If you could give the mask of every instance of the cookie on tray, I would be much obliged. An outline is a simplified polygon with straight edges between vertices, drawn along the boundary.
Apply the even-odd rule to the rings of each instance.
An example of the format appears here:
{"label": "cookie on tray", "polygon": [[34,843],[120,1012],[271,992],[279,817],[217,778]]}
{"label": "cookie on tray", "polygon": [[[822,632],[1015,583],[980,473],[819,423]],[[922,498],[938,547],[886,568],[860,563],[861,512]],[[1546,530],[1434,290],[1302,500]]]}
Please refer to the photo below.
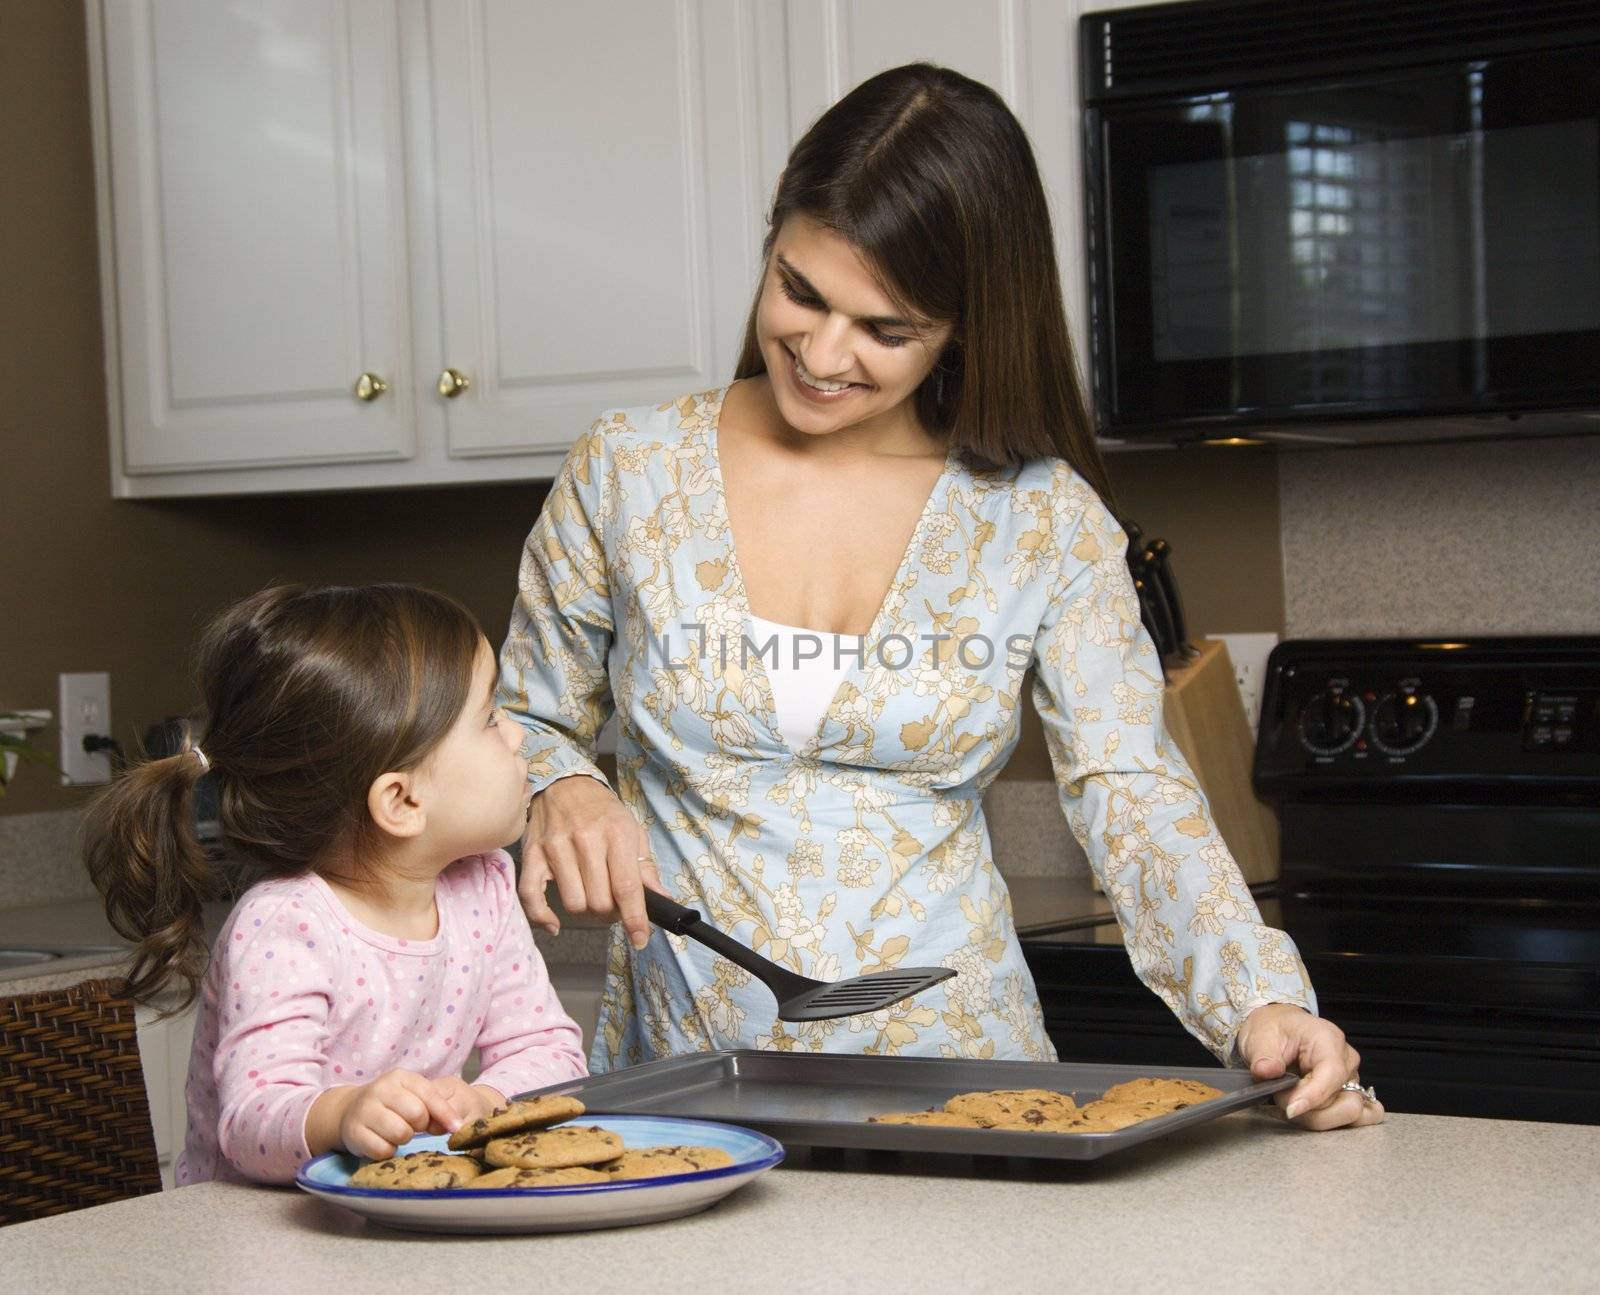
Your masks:
{"label": "cookie on tray", "polygon": [[1080,1132],[1107,1132],[1116,1131],[1169,1112],[1167,1108],[1155,1108],[1137,1107],[1127,1103],[1091,1103],[1082,1109],[1078,1123]]}
{"label": "cookie on tray", "polygon": [[1122,1126],[1171,1114],[1191,1104],[1183,1101],[1109,1101],[1099,1100],[1088,1104],[1081,1109],[1083,1117],[1103,1120],[1118,1119],[1122,1121]]}
{"label": "cookie on tray", "polygon": [[948,1113],[971,1116],[988,1128],[1001,1123],[1023,1122],[1037,1124],[1045,1120],[1069,1120],[1077,1114],[1078,1107],[1070,1095],[1047,1089],[1011,1089],[964,1093],[947,1100],[944,1108]]}
{"label": "cookie on tray", "polygon": [[993,1131],[1063,1133],[1078,1133],[1098,1130],[1088,1127],[1084,1119],[1079,1116],[1069,1119],[1045,1119],[1036,1122],[1024,1121],[1005,1121],[988,1127]]}
{"label": "cookie on tray", "polygon": [[492,1139],[550,1126],[583,1114],[586,1109],[582,1102],[573,1097],[556,1095],[531,1098],[511,1102],[484,1116],[463,1125],[450,1136],[447,1145],[453,1150],[465,1150],[483,1147]]}
{"label": "cookie on tray", "polygon": [[403,1190],[418,1190],[448,1188],[462,1185],[478,1178],[483,1172],[481,1165],[471,1157],[436,1151],[420,1151],[362,1165],[351,1176],[348,1183],[351,1187]]}
{"label": "cookie on tray", "polygon": [[614,1180],[639,1179],[684,1174],[728,1166],[733,1163],[731,1156],[716,1147],[686,1146],[658,1146],[626,1151],[619,1158],[596,1167]]}
{"label": "cookie on tray", "polygon": [[972,1128],[989,1127],[974,1116],[954,1113],[938,1108],[914,1112],[892,1112],[869,1117],[868,1122],[883,1124]]}
{"label": "cookie on tray", "polygon": [[486,1163],[498,1167],[553,1168],[596,1165],[618,1158],[625,1149],[622,1140],[615,1134],[595,1126],[564,1125],[559,1127],[522,1133],[490,1140],[481,1153]]}
{"label": "cookie on tray", "polygon": [[1136,1103],[1162,1105],[1169,1110],[1182,1109],[1223,1095],[1221,1090],[1199,1081],[1184,1079],[1138,1078],[1109,1087],[1097,1100],[1101,1103]]}
{"label": "cookie on tray", "polygon": [[532,1189],[590,1184],[611,1181],[606,1174],[587,1167],[571,1166],[556,1168],[530,1168],[513,1166],[494,1169],[463,1185],[470,1189],[519,1188]]}

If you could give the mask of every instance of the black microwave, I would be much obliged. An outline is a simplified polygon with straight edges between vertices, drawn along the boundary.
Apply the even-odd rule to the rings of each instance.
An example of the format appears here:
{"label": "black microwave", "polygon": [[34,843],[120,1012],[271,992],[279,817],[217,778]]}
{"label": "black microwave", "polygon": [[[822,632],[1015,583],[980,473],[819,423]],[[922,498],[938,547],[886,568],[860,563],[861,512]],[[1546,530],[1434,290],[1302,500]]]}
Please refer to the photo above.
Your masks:
{"label": "black microwave", "polygon": [[1600,5],[1584,0],[1198,0],[1087,15],[1080,22],[1085,144],[1091,378],[1099,432],[1107,438],[1365,442],[1600,432]]}

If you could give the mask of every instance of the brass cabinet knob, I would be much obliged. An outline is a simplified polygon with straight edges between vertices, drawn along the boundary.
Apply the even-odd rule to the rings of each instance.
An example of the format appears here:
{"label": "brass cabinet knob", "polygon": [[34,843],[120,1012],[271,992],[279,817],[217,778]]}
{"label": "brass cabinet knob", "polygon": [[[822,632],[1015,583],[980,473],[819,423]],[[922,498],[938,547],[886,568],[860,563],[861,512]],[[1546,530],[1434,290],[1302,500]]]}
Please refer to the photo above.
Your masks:
{"label": "brass cabinet knob", "polygon": [[470,387],[470,379],[459,371],[452,368],[445,368],[438,379],[437,388],[440,395],[446,398],[454,398]]}
{"label": "brass cabinet knob", "polygon": [[388,388],[388,384],[379,376],[369,372],[361,374],[354,387],[354,393],[356,397],[364,402],[370,402],[381,396]]}

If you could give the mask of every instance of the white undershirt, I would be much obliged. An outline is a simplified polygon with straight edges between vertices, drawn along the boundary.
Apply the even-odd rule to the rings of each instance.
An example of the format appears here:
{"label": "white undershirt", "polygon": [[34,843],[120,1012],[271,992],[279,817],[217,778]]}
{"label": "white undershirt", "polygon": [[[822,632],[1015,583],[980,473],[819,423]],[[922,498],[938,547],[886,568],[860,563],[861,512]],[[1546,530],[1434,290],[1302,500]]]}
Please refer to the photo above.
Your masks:
{"label": "white undershirt", "polygon": [[779,732],[793,751],[808,746],[816,735],[823,716],[841,682],[854,663],[861,640],[859,636],[835,634],[777,624],[751,614],[750,619],[755,650],[763,649],[775,635],[777,642],[775,663],[771,651],[763,652],[761,659],[771,685]]}

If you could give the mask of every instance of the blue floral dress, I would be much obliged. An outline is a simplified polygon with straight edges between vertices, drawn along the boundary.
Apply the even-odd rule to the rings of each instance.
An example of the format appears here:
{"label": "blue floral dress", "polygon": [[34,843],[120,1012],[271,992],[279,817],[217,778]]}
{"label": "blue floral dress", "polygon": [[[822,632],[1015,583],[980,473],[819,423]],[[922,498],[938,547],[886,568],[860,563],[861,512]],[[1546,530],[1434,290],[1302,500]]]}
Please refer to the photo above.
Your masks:
{"label": "blue floral dress", "polygon": [[515,607],[501,657],[500,701],[524,727],[534,790],[575,772],[597,777],[593,742],[614,708],[618,719],[617,792],[646,826],[664,883],[716,926],[798,973],[824,980],[911,965],[946,965],[956,977],[879,1013],[795,1025],[777,1020],[773,995],[744,971],[696,944],[659,930],[638,953],[615,926],[590,1066],[597,1071],[697,1050],[741,1047],[998,1059],[1054,1059],[1016,935],[1007,888],[993,862],[980,798],[1016,746],[1023,678],[1030,664],[1064,814],[1113,903],[1136,972],[1224,1062],[1245,1014],[1266,1001],[1315,1006],[1300,958],[1286,934],[1264,926],[1187,763],[1162,727],[1162,676],[1124,564],[1126,538],[1092,489],[1062,459],[1038,459],[1008,470],[974,470],[949,456],[878,613],[811,740],[795,750],[779,734],[765,661],[772,650],[752,630],[719,468],[716,432],[726,388],[601,416],[569,453],[524,548]]}

